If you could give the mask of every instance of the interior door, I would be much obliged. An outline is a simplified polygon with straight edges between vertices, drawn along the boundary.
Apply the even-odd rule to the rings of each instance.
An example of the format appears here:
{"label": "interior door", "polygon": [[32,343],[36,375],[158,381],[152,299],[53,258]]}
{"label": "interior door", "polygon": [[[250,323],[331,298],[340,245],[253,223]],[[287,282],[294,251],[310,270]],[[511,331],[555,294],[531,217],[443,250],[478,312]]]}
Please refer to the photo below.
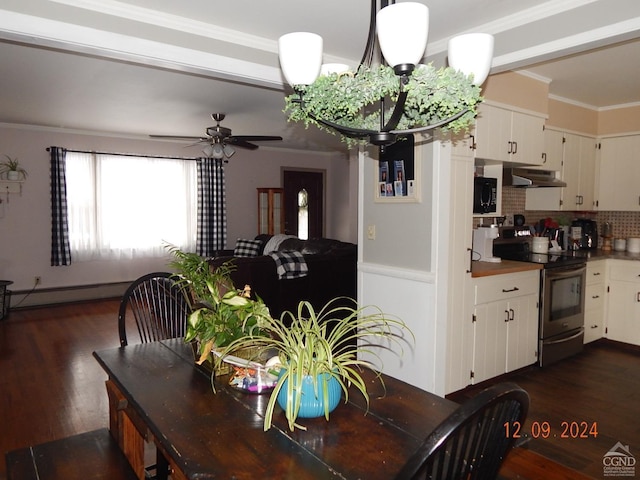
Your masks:
{"label": "interior door", "polygon": [[307,238],[316,238],[323,237],[324,229],[324,171],[294,170],[283,170],[283,179],[285,207],[285,233],[287,234],[299,236],[298,226],[299,228],[300,211],[305,207],[299,205],[300,193],[306,191],[307,209],[307,223],[308,227]]}

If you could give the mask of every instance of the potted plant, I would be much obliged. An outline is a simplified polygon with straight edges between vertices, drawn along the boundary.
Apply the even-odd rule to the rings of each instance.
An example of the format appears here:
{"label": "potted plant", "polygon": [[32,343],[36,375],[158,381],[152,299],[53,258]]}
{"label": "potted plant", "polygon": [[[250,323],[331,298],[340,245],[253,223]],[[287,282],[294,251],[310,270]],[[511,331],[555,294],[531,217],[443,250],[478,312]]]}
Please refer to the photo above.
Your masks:
{"label": "potted plant", "polygon": [[17,181],[21,179],[26,179],[27,175],[27,171],[19,165],[18,159],[13,159],[9,156],[5,154],[4,156],[8,159],[5,161],[0,163],[0,174],[6,174],[7,180]]}
{"label": "potted plant", "polygon": [[248,285],[242,290],[236,289],[230,277],[234,267],[228,262],[215,269],[211,268],[208,262],[197,254],[184,252],[176,247],[169,247],[175,258],[170,264],[177,272],[177,276],[193,302],[193,311],[189,317],[185,338],[185,342],[195,342],[196,348],[197,363],[202,364],[207,360],[219,370],[221,366],[219,357],[213,358],[212,350],[220,349],[245,336],[256,334],[261,324],[270,317],[268,308],[260,298],[252,299]]}
{"label": "potted plant", "polygon": [[375,307],[358,307],[352,299],[338,298],[328,302],[318,313],[308,301],[300,302],[296,312],[284,312],[280,318],[266,317],[260,329],[234,341],[224,349],[223,355],[250,345],[265,350],[277,352],[280,368],[279,377],[268,402],[264,420],[264,430],[271,428],[276,402],[284,410],[290,430],[307,429],[297,423],[297,419],[324,416],[328,421],[330,412],[337,406],[343,393],[347,402],[349,393],[349,386],[355,387],[364,397],[368,405],[369,400],[366,384],[360,373],[363,368],[375,369],[373,364],[361,356],[372,355],[374,360],[378,358],[374,351],[377,346],[371,340],[385,338],[400,345],[403,330],[408,329],[401,320],[390,317]]}

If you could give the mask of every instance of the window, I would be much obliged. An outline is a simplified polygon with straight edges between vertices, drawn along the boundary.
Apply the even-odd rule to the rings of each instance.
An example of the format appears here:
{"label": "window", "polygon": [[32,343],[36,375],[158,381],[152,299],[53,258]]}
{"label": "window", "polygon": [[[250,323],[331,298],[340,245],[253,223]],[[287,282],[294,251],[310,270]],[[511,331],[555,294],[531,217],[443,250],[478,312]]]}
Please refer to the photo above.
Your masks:
{"label": "window", "polygon": [[309,207],[308,203],[309,199],[308,192],[304,188],[298,192],[298,237],[303,240],[308,239],[309,230],[308,223],[308,219]]}
{"label": "window", "polygon": [[166,243],[172,244],[189,251],[194,251],[196,235],[196,163],[177,159],[151,158],[88,153],[66,152],[66,172],[69,231],[72,255],[78,260],[101,258],[114,259],[166,255]]}

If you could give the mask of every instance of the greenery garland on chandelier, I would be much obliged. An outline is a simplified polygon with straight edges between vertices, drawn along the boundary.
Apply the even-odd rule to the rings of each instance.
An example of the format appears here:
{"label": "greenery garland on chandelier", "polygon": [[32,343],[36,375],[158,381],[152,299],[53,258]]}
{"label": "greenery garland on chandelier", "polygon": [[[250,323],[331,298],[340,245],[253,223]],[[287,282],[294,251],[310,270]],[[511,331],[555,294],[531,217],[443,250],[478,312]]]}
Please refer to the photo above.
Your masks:
{"label": "greenery garland on chandelier", "polygon": [[[285,111],[290,121],[303,122],[307,128],[311,124],[335,135],[339,132],[319,122],[317,118],[353,128],[376,130],[380,125],[380,112],[378,105],[381,98],[389,99],[389,105],[394,105],[400,92],[400,82],[392,67],[382,65],[373,67],[362,65],[356,74],[350,72],[321,75],[311,85],[296,85],[296,89],[302,94],[303,102],[298,93],[285,97]],[[472,83],[472,77],[450,67],[435,68],[432,64],[418,66],[407,78],[407,83],[401,87],[408,93],[403,114],[395,130],[406,130],[425,125],[434,124],[466,110],[461,116],[441,129],[455,133],[467,130],[473,122],[477,113],[476,106],[483,101],[480,88]],[[348,147],[367,143],[366,138],[360,139],[341,135],[341,139]],[[385,119],[391,115],[392,107],[385,111]]]}

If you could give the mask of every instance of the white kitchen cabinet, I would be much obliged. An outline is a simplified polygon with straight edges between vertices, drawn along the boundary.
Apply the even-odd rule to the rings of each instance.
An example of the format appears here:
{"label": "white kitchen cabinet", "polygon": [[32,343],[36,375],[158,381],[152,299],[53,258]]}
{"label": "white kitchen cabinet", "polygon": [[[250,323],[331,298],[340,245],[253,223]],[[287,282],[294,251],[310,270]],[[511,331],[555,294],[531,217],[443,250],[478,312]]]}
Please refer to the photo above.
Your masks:
{"label": "white kitchen cabinet", "polygon": [[602,139],[600,143],[599,156],[599,183],[597,195],[597,206],[600,211],[640,211],[640,169],[638,165],[640,161],[640,135],[634,135]]}
{"label": "white kitchen cabinet", "polygon": [[545,128],[543,133],[544,143],[544,150],[542,156],[542,165],[535,165],[527,168],[539,170],[545,170],[561,172],[563,159],[564,145],[564,132],[557,130]]}
{"label": "white kitchen cabinet", "polygon": [[525,210],[538,210],[567,211],[586,210],[591,211],[596,209],[595,181],[596,177],[596,138],[568,133],[564,133],[563,156],[561,179],[566,183],[566,187],[539,188],[527,189],[526,193]]}
{"label": "white kitchen cabinet", "polygon": [[609,261],[609,288],[607,304],[607,312],[606,335],[608,339],[636,345],[640,345],[640,262],[614,259]]}
{"label": "white kitchen cabinet", "polygon": [[605,280],[606,272],[606,260],[600,260],[598,261],[589,261],[587,264],[586,279],[585,302],[584,343],[588,343],[603,337],[604,333],[605,305],[605,298],[606,284]]}
{"label": "white kitchen cabinet", "polygon": [[531,165],[541,165],[543,161],[544,141],[543,133],[544,129],[544,121],[542,117],[514,111],[483,103],[478,106],[478,116],[476,121],[475,142],[476,149],[475,158]]}
{"label": "white kitchen cabinet", "polygon": [[474,288],[474,322],[473,363],[472,378],[474,384],[537,362],[538,339],[539,285],[539,271],[532,271],[475,278],[473,282]]}

